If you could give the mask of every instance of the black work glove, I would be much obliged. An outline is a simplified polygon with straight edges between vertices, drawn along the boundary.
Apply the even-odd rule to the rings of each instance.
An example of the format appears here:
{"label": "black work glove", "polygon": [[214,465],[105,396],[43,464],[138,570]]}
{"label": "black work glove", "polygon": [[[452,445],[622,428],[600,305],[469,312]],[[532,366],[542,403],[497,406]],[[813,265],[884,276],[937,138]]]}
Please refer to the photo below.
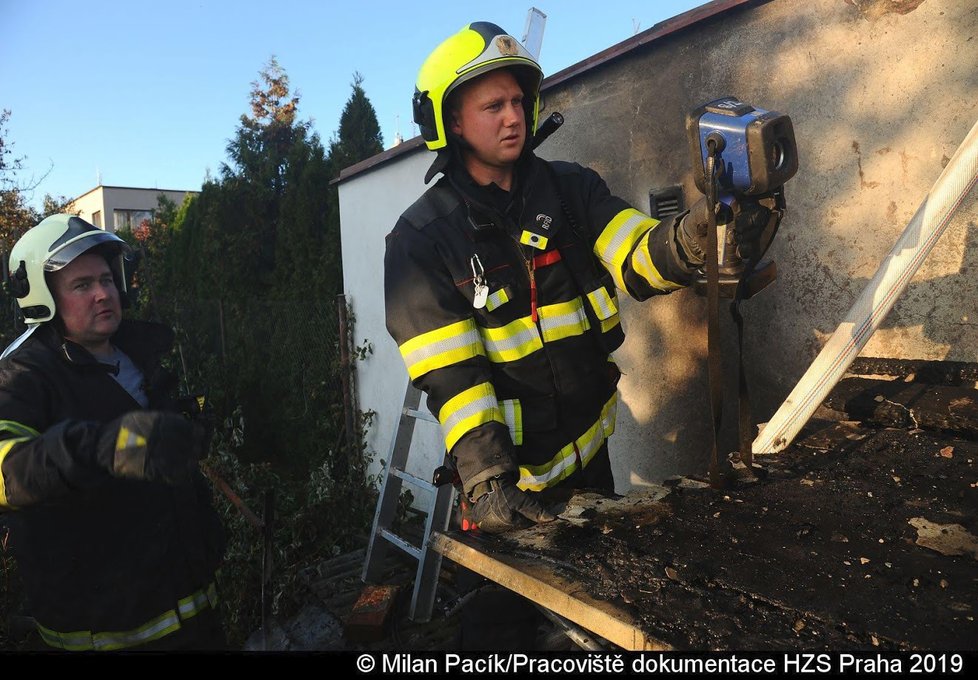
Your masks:
{"label": "black work glove", "polygon": [[740,201],[738,208],[735,212],[734,223],[734,233],[738,253],[742,259],[749,260],[756,256],[760,256],[760,240],[771,219],[772,210],[760,202],[764,198],[745,198]]}
{"label": "black work glove", "polygon": [[484,532],[492,534],[502,533],[515,529],[528,527],[535,523],[544,523],[553,521],[557,518],[530,494],[519,489],[513,475],[501,475],[474,486],[473,495],[474,503],[469,518]]}
{"label": "black work glove", "polygon": [[206,454],[206,437],[205,428],[180,414],[160,411],[133,411],[122,416],[106,428],[99,445],[99,462],[112,476],[160,482],[172,485],[190,484],[199,469],[198,460]]}
{"label": "black work glove", "polygon": [[[686,264],[693,268],[700,267],[704,263],[708,245],[708,237],[710,209],[707,199],[703,196],[693,204],[689,211],[679,222],[676,228],[676,239]],[[715,224],[726,224],[732,219],[731,209],[725,204],[719,203],[718,213]]]}

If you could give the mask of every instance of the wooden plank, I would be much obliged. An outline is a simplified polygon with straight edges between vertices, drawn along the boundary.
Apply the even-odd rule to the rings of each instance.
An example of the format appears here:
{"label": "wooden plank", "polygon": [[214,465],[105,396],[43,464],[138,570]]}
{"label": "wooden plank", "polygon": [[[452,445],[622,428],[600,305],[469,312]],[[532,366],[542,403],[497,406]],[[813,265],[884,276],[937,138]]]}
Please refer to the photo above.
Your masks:
{"label": "wooden plank", "polygon": [[[439,536],[436,551],[626,649],[767,650],[869,650],[928,649],[975,650],[978,644],[977,589],[971,537],[978,536],[977,444],[919,430],[874,429],[833,422],[828,429],[764,461],[765,474],[756,482],[720,491],[701,484],[673,484],[666,495],[604,499],[582,505],[576,494],[558,514],[558,521],[495,537]],[[967,538],[959,548],[938,550],[924,539],[922,526],[945,533],[952,530]]]}
{"label": "wooden plank", "polygon": [[642,650],[665,651],[672,649],[669,645],[648,636],[636,626],[629,614],[618,609],[609,603],[593,599],[586,594],[581,585],[562,578],[533,560],[499,554],[491,554],[475,540],[461,533],[451,535],[437,532],[432,534],[430,546],[445,557],[513,591],[627,650]]}

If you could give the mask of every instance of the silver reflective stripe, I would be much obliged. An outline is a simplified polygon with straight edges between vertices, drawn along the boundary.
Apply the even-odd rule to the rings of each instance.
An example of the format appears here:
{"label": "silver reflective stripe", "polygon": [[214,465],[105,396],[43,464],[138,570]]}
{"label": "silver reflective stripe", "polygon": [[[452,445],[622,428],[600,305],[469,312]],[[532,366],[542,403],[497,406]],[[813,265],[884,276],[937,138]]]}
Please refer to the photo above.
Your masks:
{"label": "silver reflective stripe", "polygon": [[198,591],[178,601],[177,610],[169,610],[138,628],[131,631],[93,633],[89,631],[78,631],[67,633],[61,633],[37,624],[38,629],[45,642],[50,646],[71,651],[86,651],[90,650],[107,651],[123,649],[161,638],[181,628],[181,620],[187,620],[209,607],[213,608],[217,601],[216,584],[212,582],[207,588]]}
{"label": "silver reflective stripe", "polygon": [[547,463],[536,466],[520,466],[521,477],[517,485],[524,490],[539,491],[556,483],[570,474],[577,465],[579,453],[582,465],[587,465],[603,443],[614,431],[617,402],[617,392],[605,404],[598,420],[574,441],[566,445]]}
{"label": "silver reflective stripe", "polygon": [[33,324],[28,327],[26,331],[13,341],[0,355],[0,360],[7,357],[11,353],[14,351],[36,331],[40,324]]}
{"label": "silver reflective stripe", "polygon": [[588,294],[588,300],[592,303],[592,307],[600,320],[605,320],[612,316],[618,312],[613,300],[608,294],[605,288],[602,286]]}
{"label": "silver reflective stripe", "polygon": [[614,257],[622,246],[629,240],[633,238],[633,232],[644,222],[650,220],[649,217],[636,211],[635,213],[631,215],[622,223],[616,227],[614,233],[599,255],[603,261],[617,265],[619,264]]}
{"label": "silver reflective stripe", "polygon": [[[565,303],[540,308],[540,326],[543,332],[544,342],[550,342],[572,336],[580,335],[589,330],[590,326],[580,298],[579,297],[570,303]],[[559,311],[555,308],[565,308],[572,307],[568,310],[554,315],[549,314],[550,311]]]}
{"label": "silver reflective stripe", "polygon": [[662,277],[652,260],[648,242],[651,234],[651,230],[642,240],[637,248],[635,249],[632,261],[634,271],[643,278],[652,286],[657,289],[665,291],[675,290],[684,287],[680,284],[669,281]]}
{"label": "silver reflective stripe", "polygon": [[509,301],[508,288],[504,287],[490,294],[487,299],[486,306],[486,310],[491,312]]}
{"label": "silver reflective stripe", "polygon": [[[524,317],[501,328],[481,329],[484,344],[489,360],[495,363],[511,361],[524,357],[543,347],[536,327],[528,317]],[[512,329],[524,327],[514,333]]]}
{"label": "silver reflective stripe", "polygon": [[427,344],[405,355],[404,360],[407,365],[411,366],[445,353],[478,343],[479,337],[477,330],[473,327],[469,330],[454,336]]}
{"label": "silver reflective stripe", "polygon": [[522,410],[520,400],[503,400],[499,402],[500,407],[502,410],[504,420],[509,429],[514,444],[518,446],[522,445],[523,435]]}
{"label": "silver reflective stripe", "polygon": [[88,631],[80,631],[69,633],[61,633],[45,628],[38,623],[38,628],[47,645],[71,651],[85,651],[89,650],[110,651],[135,646],[161,637],[180,628],[180,619],[174,610],[169,610],[155,620],[133,631],[100,633],[93,634]]}
{"label": "silver reflective stripe", "polygon": [[572,444],[563,448],[550,463],[551,467],[544,472],[534,475],[528,472],[527,468],[521,466],[521,476],[518,485],[521,489],[539,491],[546,487],[554,480],[563,478],[564,470],[576,468],[577,463],[576,456]]}
{"label": "silver reflective stripe", "polygon": [[180,628],[180,619],[175,612],[171,610],[160,617],[157,621],[153,622],[138,630],[126,633],[99,633],[94,636],[94,649],[108,651],[130,647],[162,637]]}
{"label": "silver reflective stripe", "polygon": [[478,414],[495,410],[498,406],[496,398],[494,394],[488,394],[466,404],[453,412],[441,423],[446,440],[451,439],[452,432],[461,422],[470,417]]}
{"label": "silver reflective stripe", "polygon": [[213,607],[217,604],[216,588],[215,584],[211,584],[206,591],[199,591],[183,599],[178,602],[178,610],[182,618],[185,619],[192,617],[209,606]]}
{"label": "silver reflective stripe", "polygon": [[71,651],[81,651],[95,649],[94,641],[90,632],[59,633],[45,628],[38,624],[39,631],[46,644],[50,646]]}

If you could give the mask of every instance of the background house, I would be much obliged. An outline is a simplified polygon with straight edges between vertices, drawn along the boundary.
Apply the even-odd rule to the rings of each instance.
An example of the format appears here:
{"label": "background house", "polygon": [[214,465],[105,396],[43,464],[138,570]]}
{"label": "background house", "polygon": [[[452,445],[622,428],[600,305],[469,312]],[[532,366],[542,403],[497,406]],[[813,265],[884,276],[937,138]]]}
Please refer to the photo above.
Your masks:
{"label": "background house", "polygon": [[163,195],[179,206],[190,191],[108,186],[100,185],[73,200],[69,209],[90,223],[111,232],[121,229],[132,229],[139,226],[142,221],[151,218],[157,208],[159,195]]}
{"label": "background house", "polygon": [[[752,392],[755,420],[763,422],[776,410],[870,279],[978,117],[978,6],[970,0],[717,0],[658,25],[544,80],[542,118],[559,110],[567,123],[537,150],[542,157],[577,161],[600,172],[614,193],[649,211],[651,192],[681,184],[688,202],[697,199],[684,132],[685,114],[705,102],[730,93],[756,106],[792,116],[802,165],[787,187],[788,214],[768,255],[778,263],[779,281],[743,307],[746,319],[744,360]],[[689,290],[641,304],[625,299],[622,314],[628,339],[615,356],[623,372],[617,434],[610,440],[618,491],[676,474],[704,472],[709,457],[711,430],[706,369],[706,301]],[[356,343],[371,342],[374,354],[357,366],[360,408],[377,412],[367,443],[385,459],[408,377],[384,324],[382,274],[385,236],[403,210],[423,191],[422,176],[433,158],[417,137],[343,172],[339,181],[345,288],[356,317]],[[863,354],[901,358],[978,361],[978,247],[978,210],[972,193]],[[411,466],[424,476],[440,461],[443,449],[438,428],[419,425]],[[735,419],[735,349],[732,323],[726,323],[727,421]],[[731,424],[723,432],[727,451],[737,448]]]}

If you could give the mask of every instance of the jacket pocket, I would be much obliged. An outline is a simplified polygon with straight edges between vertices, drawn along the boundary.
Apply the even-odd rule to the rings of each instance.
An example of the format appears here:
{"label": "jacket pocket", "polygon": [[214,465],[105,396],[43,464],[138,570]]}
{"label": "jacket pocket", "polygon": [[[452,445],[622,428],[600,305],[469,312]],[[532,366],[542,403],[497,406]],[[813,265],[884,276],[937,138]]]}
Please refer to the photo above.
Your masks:
{"label": "jacket pocket", "polygon": [[603,350],[610,354],[621,345],[624,339],[624,332],[621,325],[617,295],[612,276],[605,272],[599,277],[585,294],[588,301],[588,308],[593,317],[595,334]]}
{"label": "jacket pocket", "polygon": [[493,312],[508,302],[512,299],[512,287],[509,285],[504,285],[489,293],[486,302],[485,308],[487,312]]}

